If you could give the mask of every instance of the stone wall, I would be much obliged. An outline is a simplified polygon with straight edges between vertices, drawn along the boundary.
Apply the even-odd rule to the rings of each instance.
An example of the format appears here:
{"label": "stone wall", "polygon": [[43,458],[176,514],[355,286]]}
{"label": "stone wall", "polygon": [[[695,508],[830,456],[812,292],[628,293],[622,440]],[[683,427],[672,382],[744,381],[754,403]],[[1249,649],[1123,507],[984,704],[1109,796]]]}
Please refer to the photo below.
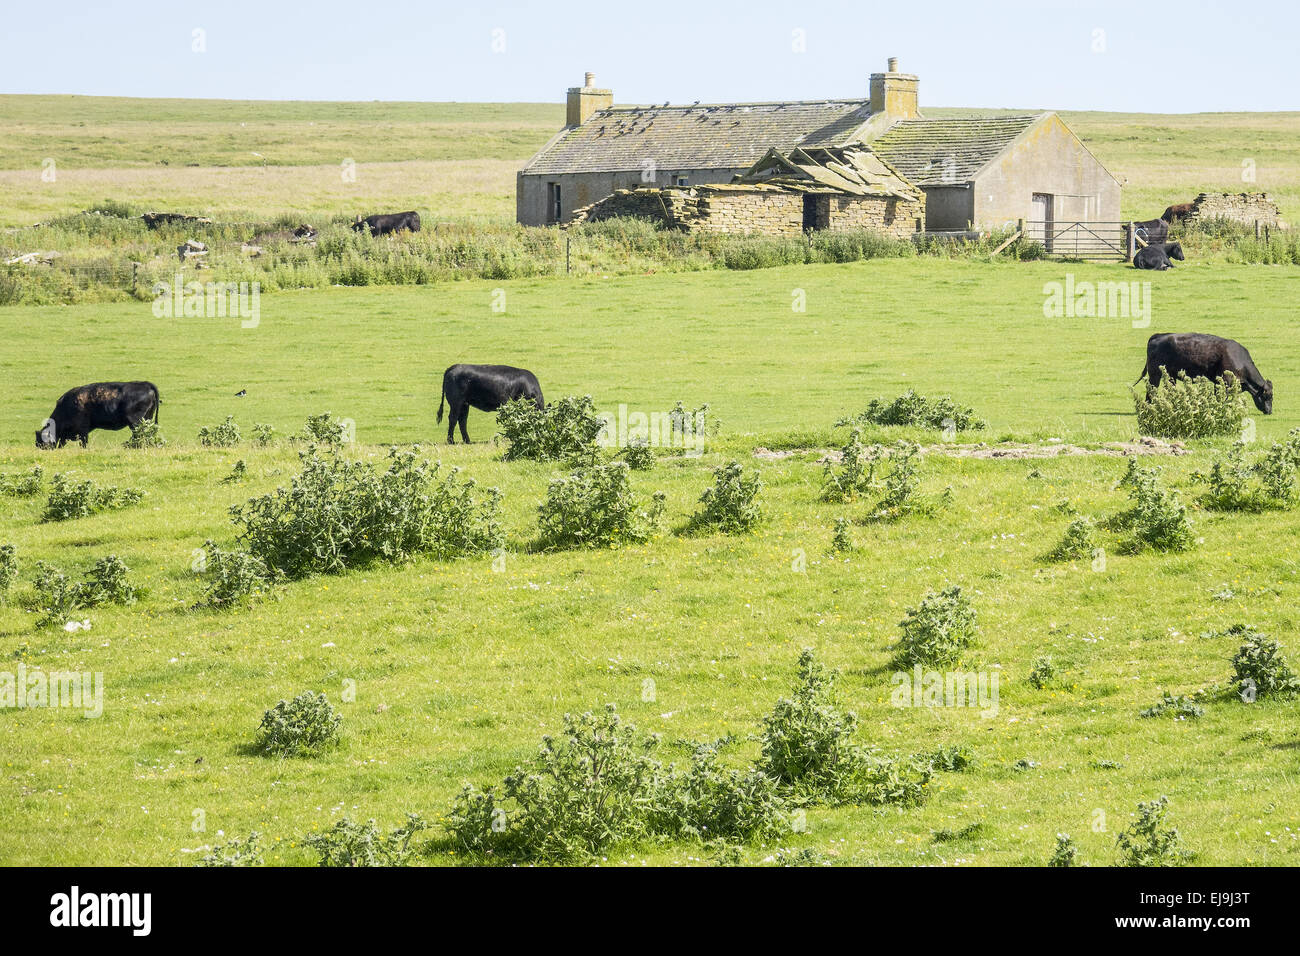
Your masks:
{"label": "stone wall", "polygon": [[1277,227],[1279,223],[1278,208],[1267,193],[1240,193],[1236,194],[1222,193],[1213,194],[1201,193],[1193,203],[1193,210],[1188,218],[1208,220],[1219,219],[1235,221],[1248,225],[1258,224],[1264,226]]}
{"label": "stone wall", "polygon": [[[619,190],[604,199],[576,212],[573,221],[598,221],[618,216],[665,221],[685,231],[746,235],[799,236],[803,234],[804,192],[739,185],[678,188]],[[829,231],[873,230],[899,238],[911,236],[925,220],[925,198],[914,201],[889,197],[819,194],[818,199],[818,218]]]}

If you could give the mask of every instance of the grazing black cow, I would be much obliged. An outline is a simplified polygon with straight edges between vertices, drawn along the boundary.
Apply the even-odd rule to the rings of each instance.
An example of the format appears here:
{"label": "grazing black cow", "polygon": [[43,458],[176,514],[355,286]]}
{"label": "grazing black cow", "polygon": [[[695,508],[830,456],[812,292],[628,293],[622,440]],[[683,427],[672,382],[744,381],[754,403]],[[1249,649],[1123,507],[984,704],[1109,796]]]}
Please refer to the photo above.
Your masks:
{"label": "grazing black cow", "polygon": [[1168,235],[1169,223],[1162,219],[1153,219],[1153,220],[1133,222],[1134,227],[1137,237],[1143,240],[1148,246],[1161,244],[1167,241]]}
{"label": "grazing black cow", "polygon": [[372,215],[363,219],[359,217],[352,227],[355,232],[368,228],[372,236],[384,235],[407,229],[413,232],[419,232],[421,227],[420,218],[417,212],[413,211],[401,212],[402,213]]}
{"label": "grazing black cow", "polygon": [[1192,215],[1195,210],[1195,202],[1186,202],[1184,203],[1170,205],[1161,216],[1162,220],[1171,225],[1188,218]]}
{"label": "grazing black cow", "polygon": [[36,433],[36,445],[40,448],[61,447],[69,441],[78,441],[85,447],[90,432],[95,429],[118,430],[129,427],[133,428],[146,419],[158,420],[160,399],[157,387],[149,381],[94,383],[70,389],[59,398],[51,416]]}
{"label": "grazing black cow", "polygon": [[1264,414],[1272,414],[1273,382],[1262,378],[1247,349],[1234,340],[1203,333],[1159,333],[1151,336],[1148,341],[1146,365],[1138,380],[1145,376],[1152,388],[1161,381],[1161,366],[1170,375],[1176,377],[1181,370],[1191,378],[1201,377],[1217,379],[1231,371],[1242,389],[1250,394],[1257,408]]}
{"label": "grazing black cow", "polygon": [[445,402],[451,405],[447,441],[454,445],[454,429],[458,423],[463,441],[469,444],[466,422],[470,406],[485,411],[495,411],[510,401],[517,399],[532,399],[539,410],[545,408],[542,391],[534,374],[528,370],[502,365],[480,365],[456,364],[446,370],[443,377],[442,397],[435,421],[442,422]]}
{"label": "grazing black cow", "polygon": [[1140,250],[1134,255],[1133,266],[1138,269],[1157,270],[1166,270],[1172,268],[1171,260],[1185,261],[1185,257],[1179,242],[1148,246]]}

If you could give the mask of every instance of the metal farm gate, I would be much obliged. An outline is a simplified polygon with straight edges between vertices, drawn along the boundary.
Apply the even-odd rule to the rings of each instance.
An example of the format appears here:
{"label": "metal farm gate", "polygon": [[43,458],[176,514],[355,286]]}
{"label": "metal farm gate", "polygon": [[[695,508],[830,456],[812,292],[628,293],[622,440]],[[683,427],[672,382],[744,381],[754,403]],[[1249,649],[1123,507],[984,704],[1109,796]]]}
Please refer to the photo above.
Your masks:
{"label": "metal farm gate", "polygon": [[1128,236],[1129,222],[1094,222],[1049,220],[1039,221],[1024,221],[1022,229],[1026,238],[1041,244],[1049,256],[1068,259],[1115,261],[1125,261],[1130,257]]}

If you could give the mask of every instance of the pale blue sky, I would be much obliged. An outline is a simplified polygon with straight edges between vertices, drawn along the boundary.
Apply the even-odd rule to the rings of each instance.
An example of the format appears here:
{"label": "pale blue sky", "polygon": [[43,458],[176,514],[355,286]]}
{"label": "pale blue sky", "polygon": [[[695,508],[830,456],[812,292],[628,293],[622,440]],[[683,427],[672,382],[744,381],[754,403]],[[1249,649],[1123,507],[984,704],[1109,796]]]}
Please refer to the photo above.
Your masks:
{"label": "pale blue sky", "polygon": [[[210,3],[69,1],[55,4],[7,2],[0,29],[0,92],[269,99],[557,101],[591,69],[622,103],[748,101],[866,96],[869,73],[883,68],[886,56],[899,56],[903,70],[921,75],[921,105],[1179,112],[1300,109],[1300,83],[1296,71],[1300,8],[1295,0],[1180,0],[952,2],[831,3],[748,0],[741,2],[634,3],[566,2],[502,3],[326,0],[297,4],[229,0]],[[195,29],[204,30],[205,52],[193,51]]]}

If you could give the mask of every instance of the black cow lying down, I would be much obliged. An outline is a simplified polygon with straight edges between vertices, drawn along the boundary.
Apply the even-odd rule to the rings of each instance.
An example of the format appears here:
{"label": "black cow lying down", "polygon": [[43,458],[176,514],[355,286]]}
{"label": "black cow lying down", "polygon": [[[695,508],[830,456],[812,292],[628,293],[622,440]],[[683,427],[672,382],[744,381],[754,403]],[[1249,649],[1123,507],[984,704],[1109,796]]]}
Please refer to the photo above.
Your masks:
{"label": "black cow lying down", "polygon": [[70,389],[59,398],[52,414],[36,433],[36,445],[40,448],[61,447],[68,442],[77,441],[86,446],[90,432],[95,429],[120,430],[128,427],[133,428],[146,419],[158,420],[160,399],[157,387],[149,381],[94,383]]}
{"label": "black cow lying down", "polygon": [[1133,264],[1135,268],[1140,269],[1163,271],[1172,268],[1171,260],[1186,261],[1180,243],[1173,242],[1148,246],[1138,251],[1134,257]]}
{"label": "black cow lying down", "polygon": [[445,402],[451,405],[447,441],[454,445],[454,429],[458,423],[463,441],[468,444],[467,423],[468,410],[471,406],[484,411],[495,411],[510,401],[523,398],[534,401],[538,409],[545,409],[542,391],[534,374],[528,370],[502,365],[480,365],[456,364],[446,370],[443,378],[442,395],[436,421],[441,424]]}
{"label": "black cow lying down", "polygon": [[1176,377],[1181,370],[1190,378],[1220,379],[1225,373],[1231,371],[1243,390],[1251,396],[1257,408],[1264,414],[1272,414],[1273,383],[1260,374],[1246,348],[1234,340],[1203,333],[1159,333],[1151,336],[1148,342],[1146,365],[1137,382],[1145,376],[1151,388],[1157,386],[1161,379],[1161,366],[1170,375]]}
{"label": "black cow lying down", "polygon": [[412,211],[389,214],[377,214],[362,218],[358,215],[358,220],[352,226],[353,230],[358,232],[368,228],[372,236],[384,235],[397,232],[406,229],[412,232],[419,232],[421,227],[420,218],[417,212]]}

